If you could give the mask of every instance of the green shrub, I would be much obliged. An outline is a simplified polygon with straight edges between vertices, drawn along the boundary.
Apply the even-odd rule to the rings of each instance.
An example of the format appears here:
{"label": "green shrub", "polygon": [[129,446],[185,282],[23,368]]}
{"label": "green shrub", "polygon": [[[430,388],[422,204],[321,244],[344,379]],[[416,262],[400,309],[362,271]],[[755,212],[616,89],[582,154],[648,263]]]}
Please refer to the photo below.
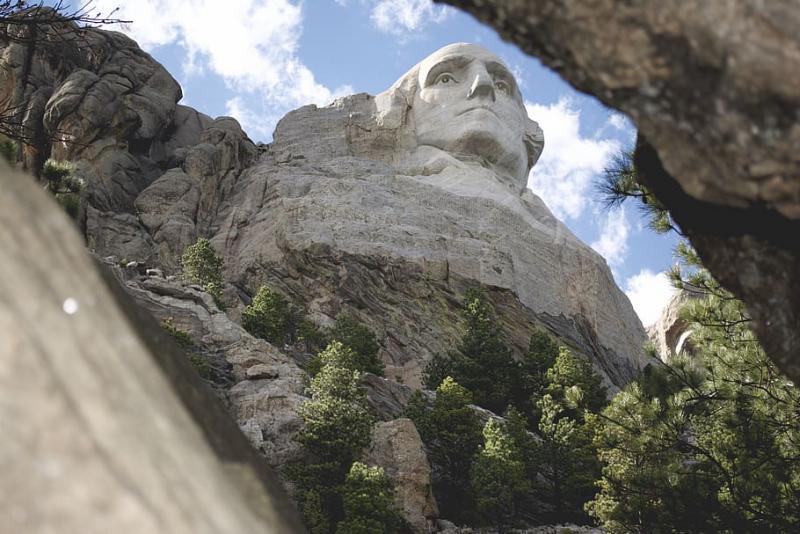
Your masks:
{"label": "green shrub", "polygon": [[208,361],[203,355],[198,353],[195,345],[191,338],[187,332],[178,328],[174,325],[172,317],[168,317],[161,322],[161,326],[176,342],[179,347],[186,352],[190,363],[201,377],[209,380],[212,376],[212,368]]}
{"label": "green shrub", "polygon": [[248,332],[257,337],[262,338],[274,344],[281,346],[293,337],[297,321],[297,313],[285,297],[263,284],[258,290],[252,301],[244,310],[242,314],[242,325]]}
{"label": "green shrub", "polygon": [[85,187],[83,180],[74,176],[75,168],[72,163],[64,161],[59,161],[48,159],[44,164],[41,175],[45,182],[45,188],[50,191],[58,202],[73,219],[78,219],[80,214],[81,206],[81,197]]}
{"label": "green shrub", "polygon": [[342,497],[344,513],[344,520],[338,523],[336,534],[374,534],[378,533],[391,534],[399,532],[402,520],[393,503],[393,489],[390,481],[381,467],[371,467],[359,462],[354,462],[346,478],[342,491]]}
{"label": "green shrub", "polygon": [[501,532],[518,522],[524,501],[530,489],[530,484],[526,477],[525,466],[522,452],[515,441],[502,425],[493,419],[489,419],[483,429],[484,445],[472,464],[471,473],[471,483],[477,509],[484,522],[494,526]]}
{"label": "green shrub", "polygon": [[5,139],[0,142],[0,157],[8,163],[13,166],[17,160],[18,146],[13,140]]}
{"label": "green shrub", "polygon": [[218,255],[206,238],[199,238],[194,244],[189,246],[184,250],[181,261],[183,277],[186,281],[200,285],[204,290],[213,297],[215,302],[220,309],[225,309],[222,300],[222,289],[224,284],[222,271],[224,263],[222,257]]}
{"label": "green shrub", "polygon": [[352,368],[354,353],[339,342],[332,342],[318,359],[322,364],[318,373],[312,378],[308,389],[311,399],[301,406],[300,414],[304,421],[304,427],[300,433],[299,440],[312,458],[308,461],[291,465],[287,470],[287,475],[297,485],[300,505],[306,524],[310,531],[329,534],[331,528],[344,518],[342,499],[342,486],[354,460],[363,448],[370,443],[373,419],[368,410],[364,391],[359,386],[360,373]]}
{"label": "green shrub", "polygon": [[40,175],[45,179],[48,186],[51,190],[57,190],[74,184],[71,178],[74,171],[74,166],[71,162],[47,159],[44,164]]}
{"label": "green shrub", "polygon": [[212,370],[211,366],[206,358],[201,354],[194,352],[188,354],[190,364],[194,367],[200,377],[207,380],[211,379],[212,375]]}
{"label": "green shrub", "polygon": [[436,390],[436,397],[431,407],[419,391],[413,393],[405,413],[414,422],[429,453],[429,457],[434,467],[433,485],[443,516],[459,521],[467,522],[472,520],[473,499],[470,487],[470,467],[482,441],[481,424],[475,411],[470,405],[472,401],[472,394],[450,377],[446,377]]}
{"label": "green shrub", "polygon": [[[384,377],[384,367],[377,355],[379,348],[375,334],[368,328],[347,314],[339,314],[332,328],[323,333],[319,333],[319,337],[339,342],[352,352],[352,360],[347,364],[351,369],[363,372],[369,372]],[[318,355],[308,363],[306,370],[310,376],[314,376],[322,365]]]}
{"label": "green shrub", "polygon": [[161,326],[169,335],[173,337],[180,348],[185,349],[191,348],[195,345],[187,332],[178,328],[174,325],[172,317],[168,317],[161,322]]}

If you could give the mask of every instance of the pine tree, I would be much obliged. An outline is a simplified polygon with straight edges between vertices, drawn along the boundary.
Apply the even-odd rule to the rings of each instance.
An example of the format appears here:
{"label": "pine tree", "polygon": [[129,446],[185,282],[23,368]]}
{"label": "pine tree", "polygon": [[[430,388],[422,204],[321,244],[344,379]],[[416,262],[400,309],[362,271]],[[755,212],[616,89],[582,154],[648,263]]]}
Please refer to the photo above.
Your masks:
{"label": "pine tree", "polygon": [[285,297],[263,284],[258,290],[252,301],[242,312],[242,325],[250,334],[280,346],[292,339],[297,321],[297,313]]}
{"label": "pine tree", "polygon": [[218,307],[223,308],[222,302],[223,276],[223,259],[215,251],[208,240],[200,237],[194,244],[187,247],[182,256],[182,273],[185,280],[200,285],[209,294],[213,297]]}
{"label": "pine tree", "polygon": [[[743,305],[707,273],[695,251],[685,241],[675,249],[680,263],[669,273],[674,286],[704,297],[693,300],[679,312],[691,331],[692,357],[682,356],[646,369],[641,379],[618,394],[596,420],[595,444],[603,464],[598,496],[586,506],[607,532],[712,532],[729,533],[792,532],[800,530],[800,415],[800,396],[796,387],[779,372],[764,353],[749,327],[750,319]],[[609,203],[620,203],[628,198],[637,198],[650,216],[653,230],[681,232],[637,176],[630,157],[609,174],[605,187]]]}
{"label": "pine tree", "polygon": [[540,469],[540,477],[537,481],[536,493],[540,499],[551,504],[554,511],[553,519],[559,521],[577,521],[581,522],[585,519],[581,511],[585,502],[592,498],[595,492],[593,483],[599,476],[600,472],[595,450],[592,443],[592,434],[591,427],[568,415],[564,406],[553,398],[550,394],[545,394],[538,403],[541,415],[538,430],[542,440],[536,449],[537,463]]}
{"label": "pine tree", "polygon": [[503,426],[494,419],[490,419],[483,428],[484,445],[471,466],[471,483],[476,502],[477,510],[483,520],[497,528],[499,532],[505,532],[507,528],[518,522],[524,500],[530,489],[526,475],[522,452],[515,441]]}
{"label": "pine tree", "polygon": [[351,364],[353,353],[339,342],[332,342],[322,355],[323,366],[319,373],[312,378],[308,390],[311,396],[311,400],[302,405],[300,411],[306,425],[300,435],[300,440],[316,458],[324,462],[332,462],[348,467],[357,452],[369,443],[373,419],[368,410],[364,392],[359,385],[360,372],[352,369]]}
{"label": "pine tree", "polygon": [[477,290],[471,289],[466,292],[462,314],[465,327],[465,331],[457,350],[444,355],[436,355],[426,368],[424,384],[429,388],[436,387],[445,377],[450,376],[473,393],[476,404],[498,413],[502,413],[508,405],[518,367],[509,348],[502,339],[502,332],[494,317],[494,313],[484,294]]}
{"label": "pine tree", "polygon": [[587,508],[609,532],[649,531],[712,532],[788,532],[800,529],[800,461],[796,453],[800,438],[800,396],[795,386],[779,373],[740,318],[744,310],[734,299],[723,302],[716,297],[694,302],[684,310],[684,317],[702,321],[692,323],[692,357],[679,357],[650,371],[645,378],[617,395],[599,419],[601,426],[595,439],[603,465],[599,495]]}
{"label": "pine tree", "polygon": [[602,384],[602,380],[594,371],[590,363],[573,355],[570,350],[565,347],[561,347],[553,365],[546,371],[546,383],[545,392],[561,403],[563,407],[568,408],[570,416],[582,422],[585,409],[595,413],[599,411],[608,403],[607,396],[607,390]]}
{"label": "pine tree", "polygon": [[513,441],[516,448],[520,453],[520,456],[524,466],[526,479],[531,483],[537,479],[540,470],[539,461],[537,454],[539,446],[537,440],[531,432],[527,421],[527,417],[513,406],[509,406],[503,416],[505,420],[505,430],[508,435]]}
{"label": "pine tree", "polygon": [[322,363],[321,369],[311,380],[308,389],[311,399],[300,406],[300,414],[305,424],[298,438],[311,458],[307,461],[291,465],[287,471],[289,477],[297,486],[300,507],[307,526],[315,534],[330,534],[332,528],[344,518],[342,495],[342,486],[354,460],[369,443],[374,420],[368,410],[364,391],[359,386],[360,372],[352,368],[354,353],[339,342],[332,342],[319,358]]}
{"label": "pine tree", "polygon": [[537,329],[531,336],[528,349],[522,356],[513,386],[513,391],[510,401],[515,407],[520,409],[526,417],[530,427],[537,428],[540,417],[537,404],[548,384],[547,371],[554,365],[559,354],[559,347],[553,336],[541,329]]}
{"label": "pine tree", "polygon": [[402,520],[394,505],[392,484],[381,467],[371,467],[359,462],[354,462],[346,478],[342,492],[342,496],[344,512],[344,520],[338,523],[336,534],[373,534],[377,533],[392,534],[399,532],[402,524]]}
{"label": "pine tree", "polygon": [[406,413],[414,422],[427,448],[433,469],[434,492],[443,515],[454,520],[468,522],[475,518],[469,513],[472,500],[469,477],[472,461],[479,449],[481,441],[481,425],[477,415],[471,406],[472,394],[450,377],[446,377],[436,390],[436,398],[430,408],[421,393],[417,392],[412,398]]}

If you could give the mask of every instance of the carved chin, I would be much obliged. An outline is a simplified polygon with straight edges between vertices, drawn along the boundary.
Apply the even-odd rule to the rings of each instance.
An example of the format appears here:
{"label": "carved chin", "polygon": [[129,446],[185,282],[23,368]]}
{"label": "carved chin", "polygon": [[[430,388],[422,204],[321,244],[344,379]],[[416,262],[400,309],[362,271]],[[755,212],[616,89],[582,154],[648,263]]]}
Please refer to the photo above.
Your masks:
{"label": "carved chin", "polygon": [[490,128],[484,129],[472,129],[454,137],[427,140],[432,142],[424,142],[420,139],[421,144],[430,145],[450,153],[457,158],[463,160],[479,160],[503,169],[504,173],[516,178],[520,178],[525,174],[527,167],[527,153],[524,145],[520,139],[511,139]]}
{"label": "carved chin", "polygon": [[488,130],[472,130],[464,133],[451,141],[449,148],[452,152],[464,155],[474,155],[493,163],[497,162],[505,151],[502,142],[495,133],[487,129]]}

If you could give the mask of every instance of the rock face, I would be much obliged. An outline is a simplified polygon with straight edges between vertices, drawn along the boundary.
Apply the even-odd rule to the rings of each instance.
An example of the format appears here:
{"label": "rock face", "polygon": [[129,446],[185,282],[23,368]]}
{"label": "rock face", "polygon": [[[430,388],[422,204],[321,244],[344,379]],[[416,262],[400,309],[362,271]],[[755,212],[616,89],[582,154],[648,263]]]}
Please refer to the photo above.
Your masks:
{"label": "rock face", "polygon": [[663,361],[667,361],[674,356],[691,350],[689,340],[691,331],[687,322],[680,317],[680,309],[688,302],[701,296],[685,289],[676,293],[665,306],[658,320],[647,329],[648,337],[655,346],[660,357]]}
{"label": "rock face", "polygon": [[382,467],[394,485],[395,491],[395,502],[403,517],[409,524],[415,533],[427,534],[438,515],[438,507],[432,493],[431,478],[431,469],[418,432],[412,421],[406,417],[391,421],[378,423],[373,430],[372,442],[363,459],[365,463]]}
{"label": "rock face", "polygon": [[303,424],[297,408],[308,399],[304,396],[305,384],[304,373],[293,360],[265,341],[253,337],[219,310],[210,296],[202,291],[154,276],[141,276],[111,265],[119,281],[140,307],[148,311],[160,322],[169,319],[174,327],[186,333],[195,345],[187,351],[195,352],[211,366],[213,382],[222,387],[221,396],[226,400],[230,412],[256,449],[261,450],[271,467],[280,468],[301,457],[301,446],[295,439]]}
{"label": "rock face", "polygon": [[[595,366],[611,386],[624,386],[642,366],[644,330],[601,257],[575,238],[524,185],[543,145],[542,131],[528,118],[513,77],[494,55],[473,45],[452,45],[424,60],[377,97],[362,94],[343,98],[324,108],[309,106],[290,113],[279,123],[271,146],[255,146],[232,118],[212,119],[178,103],[181,89],[166,71],[126,37],[112,32],[72,28],[60,37],[38,28],[49,37],[33,48],[16,41],[2,42],[0,104],[26,108],[24,127],[36,141],[26,151],[26,164],[35,169],[43,158],[70,159],[88,185],[82,226],[89,248],[112,265],[116,277],[141,308],[187,334],[194,345],[187,350],[202,363],[239,427],[272,466],[282,467],[303,457],[296,437],[303,424],[297,410],[304,401],[304,373],[284,348],[253,338],[234,321],[260,285],[266,283],[306,309],[307,317],[324,326],[344,311],[377,332],[388,379],[367,375],[362,382],[379,422],[367,459],[383,466],[398,485],[398,502],[412,527],[424,533],[437,510],[430,496],[430,470],[416,430],[401,414],[428,358],[453,348],[461,336],[460,304],[467,288],[482,287],[514,348],[523,351],[534,328],[545,327]],[[225,262],[224,314],[207,293],[174,280],[182,250],[200,236],[208,237]]]}
{"label": "rock face", "polygon": [[[500,166],[507,159],[532,165],[541,149],[541,133],[509,95],[507,114],[517,113],[520,131],[505,147],[502,138],[492,152],[461,161],[445,149],[465,141],[488,118],[472,117],[465,125],[449,122],[456,133],[452,139],[441,133],[426,145],[419,131],[426,122],[425,109],[408,108],[407,101],[421,107],[431,78],[424,73],[440,55],[462,55],[480,64],[483,52],[469,45],[455,45],[426,59],[380,96],[358,95],[341,99],[325,109],[309,106],[288,114],[278,125],[270,149],[243,175],[230,195],[230,205],[213,241],[226,257],[229,279],[238,287],[254,288],[264,281],[305,302],[312,316],[325,323],[343,309],[382,334],[388,376],[418,386],[423,364],[433,353],[449,350],[458,338],[457,304],[467,286],[490,287],[490,295],[516,345],[524,347],[534,325],[545,325],[592,360],[611,383],[619,386],[630,380],[638,366],[644,331],[625,296],[617,288],[603,259],[575,238],[523,184],[527,170]],[[454,118],[475,113],[476,98],[465,95],[436,95],[436,102],[454,107]],[[500,133],[480,131],[480,139],[500,137]]]}
{"label": "rock face", "polygon": [[496,28],[502,35],[559,72],[569,83],[629,115],[646,141],[636,163],[648,184],[685,232],[712,274],[747,305],[757,334],[767,353],[789,377],[800,381],[800,250],[800,172],[796,150],[800,142],[800,33],[800,1],[754,3],[744,0],[723,2],[681,1],[619,3],[609,0],[588,3],[553,0],[531,2],[524,0],[435,0],[462,8]]}
{"label": "rock face", "polygon": [[[159,264],[174,270],[177,255],[200,235],[212,232],[212,220],[240,171],[256,157],[257,149],[232,118],[214,120],[177,102],[181,97],[181,87],[163,67],[140,49],[134,41],[119,33],[86,28],[80,29],[65,23],[37,27],[38,37],[32,46],[19,38],[0,40],[0,109],[25,109],[20,133],[34,142],[24,150],[24,165],[35,171],[46,158],[73,161],[87,186],[84,226],[90,248],[107,255]],[[11,34],[32,30],[10,27]]]}
{"label": "rock face", "polygon": [[[26,78],[27,95],[50,88],[40,119],[49,132],[67,132],[75,143],[41,142],[38,153],[77,161],[78,173],[90,184],[84,224],[89,246],[99,255],[140,261],[175,274],[182,250],[199,236],[207,236],[225,258],[226,298],[233,315],[264,282],[305,307],[310,318],[320,324],[329,324],[338,313],[347,312],[379,334],[388,378],[418,387],[425,362],[435,353],[451,349],[460,337],[459,304],[467,287],[484,287],[514,345],[523,351],[534,327],[543,326],[592,362],[610,385],[621,386],[639,369],[645,333],[626,297],[616,286],[603,259],[571,234],[523,184],[543,145],[542,131],[528,117],[512,76],[488,51],[471,45],[452,45],[426,59],[377,97],[362,94],[344,98],[325,108],[305,107],[288,114],[277,126],[273,143],[260,151],[231,118],[212,119],[176,103],[181,90],[164,69],[121,34],[83,29],[90,47],[65,42],[66,56],[47,48],[34,50],[34,68]],[[442,83],[438,71],[454,57],[462,57],[456,77],[471,83]],[[10,66],[6,87],[14,87],[22,73]],[[15,42],[4,47],[6,59],[23,53]]]}
{"label": "rock face", "polygon": [[0,511],[3,532],[58,532],[68,534],[98,534],[112,532],[162,533],[285,533],[304,532],[274,473],[252,449],[208,387],[194,374],[185,357],[149,314],[133,305],[130,299],[85,250],[84,241],[54,200],[25,174],[13,173],[4,164],[0,176],[3,193],[0,197],[0,292],[4,298],[0,311],[0,364],[0,414],[5,439],[0,444],[0,465],[2,469]]}

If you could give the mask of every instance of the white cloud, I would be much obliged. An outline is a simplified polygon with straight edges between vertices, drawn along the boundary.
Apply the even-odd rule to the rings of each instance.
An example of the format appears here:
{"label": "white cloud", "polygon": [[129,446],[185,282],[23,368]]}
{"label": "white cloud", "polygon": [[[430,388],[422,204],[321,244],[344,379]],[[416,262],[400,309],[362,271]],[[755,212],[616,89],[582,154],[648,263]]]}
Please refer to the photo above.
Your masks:
{"label": "white cloud", "polygon": [[404,37],[420,29],[429,23],[440,23],[452,12],[451,8],[434,6],[431,0],[373,0],[373,5],[370,16],[377,28],[386,33]]}
{"label": "white cloud", "polygon": [[646,326],[653,324],[659,317],[663,309],[675,292],[667,277],[665,272],[655,273],[648,269],[642,269],[639,273],[628,278],[625,285],[625,291],[641,321]]}
{"label": "white cloud", "polygon": [[632,125],[629,119],[624,115],[620,113],[612,113],[608,119],[608,124],[615,129],[624,131],[632,128]]}
{"label": "white cloud", "polygon": [[302,30],[302,2],[286,0],[230,0],[223,6],[215,0],[139,0],[120,4],[117,0],[96,0],[92,6],[102,12],[120,5],[114,16],[133,22],[121,28],[147,50],[158,46],[176,43],[187,51],[183,69],[187,75],[209,71],[223,78],[229,87],[240,94],[235,98],[240,99],[245,95],[252,111],[271,127],[277,117],[289,110],[308,103],[324,105],[332,101],[336,92],[317,82],[313,74],[298,58],[298,43]]}
{"label": "white cloud", "polygon": [[591,244],[591,247],[604,257],[610,266],[617,266],[621,264],[625,258],[628,248],[628,239],[630,227],[624,208],[620,208],[609,212],[603,222],[599,238]]}
{"label": "white cloud", "polygon": [[610,139],[582,137],[580,131],[580,110],[576,108],[574,102],[567,98],[562,98],[555,104],[547,106],[530,103],[525,103],[529,116],[538,122],[545,134],[545,146],[541,157],[529,176],[528,186],[542,198],[557,217],[564,219],[579,217],[589,201],[592,178],[606,167],[614,153],[620,149],[619,141]]}
{"label": "white cloud", "polygon": [[226,101],[225,105],[226,109],[226,114],[237,119],[245,132],[249,135],[257,139],[267,139],[273,134],[274,126],[281,117],[279,114],[269,114],[259,113],[255,111],[247,105],[242,97],[237,96]]}

